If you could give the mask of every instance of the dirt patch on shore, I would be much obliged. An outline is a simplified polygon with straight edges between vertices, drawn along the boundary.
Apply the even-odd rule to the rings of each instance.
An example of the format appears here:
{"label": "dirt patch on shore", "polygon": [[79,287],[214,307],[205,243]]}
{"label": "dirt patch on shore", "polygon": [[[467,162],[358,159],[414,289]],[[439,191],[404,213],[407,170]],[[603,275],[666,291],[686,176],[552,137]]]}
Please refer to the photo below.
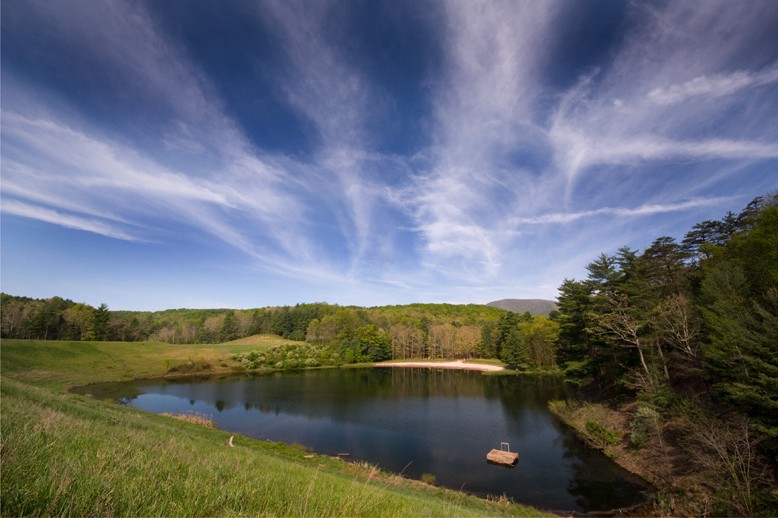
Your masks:
{"label": "dirt patch on shore", "polygon": [[404,362],[396,362],[378,363],[374,365],[377,367],[406,367],[427,368],[452,369],[486,371],[497,371],[504,370],[504,367],[495,365],[475,363],[468,363],[462,360],[457,361],[435,362],[414,361]]}

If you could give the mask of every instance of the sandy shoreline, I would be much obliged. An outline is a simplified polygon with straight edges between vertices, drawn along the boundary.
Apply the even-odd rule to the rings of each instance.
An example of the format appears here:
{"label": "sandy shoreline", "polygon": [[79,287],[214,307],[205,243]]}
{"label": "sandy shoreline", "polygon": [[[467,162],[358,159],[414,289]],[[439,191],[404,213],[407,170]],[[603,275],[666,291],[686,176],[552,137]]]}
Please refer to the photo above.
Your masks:
{"label": "sandy shoreline", "polygon": [[378,363],[373,366],[378,367],[419,367],[428,368],[451,369],[486,371],[499,371],[504,369],[503,367],[494,365],[473,363],[466,363],[461,360],[456,361],[440,362],[426,362],[420,361],[402,362]]}

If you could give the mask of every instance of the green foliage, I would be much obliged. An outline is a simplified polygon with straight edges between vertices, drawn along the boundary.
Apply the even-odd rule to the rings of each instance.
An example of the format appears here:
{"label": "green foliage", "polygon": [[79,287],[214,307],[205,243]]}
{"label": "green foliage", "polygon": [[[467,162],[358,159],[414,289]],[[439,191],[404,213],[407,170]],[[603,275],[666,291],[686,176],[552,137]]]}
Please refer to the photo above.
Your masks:
{"label": "green foliage", "polygon": [[239,335],[234,311],[230,311],[225,314],[219,333],[219,342],[227,342],[239,338]]}
{"label": "green foliage", "polygon": [[717,395],[751,418],[755,428],[773,438],[773,444],[778,441],[778,315],[778,206],[769,206],[759,213],[751,214],[747,219],[750,230],[735,234],[725,248],[703,265],[704,276],[701,283],[701,297],[704,317],[708,330],[709,341],[703,344],[710,380]]}
{"label": "green foliage", "polygon": [[507,311],[497,308],[484,305],[469,304],[465,305],[445,304],[427,304],[417,303],[408,305],[376,307],[367,310],[371,320],[377,323],[381,320],[400,322],[407,322],[420,326],[424,319],[429,323],[454,323],[460,325],[481,325],[486,322],[496,322]]}
{"label": "green foliage", "polygon": [[298,345],[288,345],[273,347],[263,351],[252,351],[233,355],[233,360],[240,363],[243,367],[250,370],[261,369],[279,369],[288,370],[336,365],[340,363],[338,356],[329,346],[321,344],[302,344]]}
{"label": "green foliage", "polygon": [[579,361],[569,361],[565,363],[562,372],[566,380],[571,383],[577,384],[581,384],[583,380],[587,379],[592,371],[591,362],[590,360],[585,358]]}
{"label": "green foliage", "polygon": [[3,338],[44,338],[77,340],[160,341],[168,343],[223,343],[262,333],[273,333],[287,339],[327,345],[339,351],[343,362],[379,361],[392,358],[428,357],[453,358],[495,357],[503,336],[496,332],[498,320],[505,319],[512,324],[528,316],[521,316],[496,308],[478,305],[418,304],[370,308],[344,307],[323,303],[245,310],[211,309],[207,310],[181,309],[152,312],[109,311],[105,305],[97,309],[55,297],[47,300],[38,300],[2,294],[2,319],[0,329]]}
{"label": "green foliage", "polygon": [[284,307],[276,309],[271,312],[272,317],[270,325],[272,332],[287,339],[300,341],[305,340],[307,331],[309,326],[312,321],[323,317],[335,309],[325,304],[298,304],[293,307]]}
{"label": "green foliage", "polygon": [[657,384],[638,393],[636,399],[640,405],[650,408],[657,412],[663,416],[668,416],[672,414],[681,397],[676,390],[666,384]]}
{"label": "green foliage", "polygon": [[359,327],[355,330],[352,336],[346,337],[340,341],[340,351],[341,359],[346,363],[357,363],[383,361],[391,358],[391,342],[387,333],[382,329],[378,328],[372,324]]}
{"label": "green foliage", "polygon": [[[494,346],[495,353],[498,357],[503,358],[503,349],[508,341],[508,340],[512,340],[510,346],[515,348],[517,347],[518,339],[511,337],[517,327],[519,320],[519,315],[512,312],[505,312],[500,317],[497,323],[497,327],[496,340]],[[508,357],[515,356],[515,352],[511,352],[507,352]],[[514,361],[513,366],[518,365]]]}
{"label": "green foliage", "polygon": [[605,449],[618,443],[619,431],[609,429],[601,423],[608,422],[611,411],[603,405],[573,400],[557,400],[548,402],[549,410],[567,424],[575,429],[586,442],[596,448]]}
{"label": "green foliage", "polygon": [[544,316],[534,316],[525,315],[511,319],[514,323],[512,328],[505,329],[506,337],[502,340],[500,357],[509,369],[518,370],[550,370],[556,368],[556,347],[559,334],[559,324]]}
{"label": "green foliage", "polygon": [[[636,398],[639,406],[630,424],[630,445],[643,448],[655,436],[663,449],[663,417],[675,415],[681,399],[692,398],[707,412],[728,416],[729,424],[714,418],[698,417],[703,426],[693,423],[679,433],[681,439],[689,442],[692,453],[718,477],[718,487],[723,488],[721,513],[756,513],[760,505],[754,495],[764,490],[769,479],[753,476],[759,452],[774,458],[778,449],[778,254],[778,195],[773,194],[753,200],[739,215],[729,213],[721,220],[696,224],[679,246],[671,237],[660,237],[641,253],[622,248],[615,256],[601,255],[586,267],[589,275],[585,281],[565,280],[559,289],[559,358],[566,376],[580,382],[590,394]],[[615,438],[599,427],[597,418],[582,419],[583,410],[567,410],[583,433],[605,444]]]}
{"label": "green foliage", "polygon": [[528,359],[526,352],[526,347],[523,341],[522,336],[518,328],[515,328],[510,330],[502,344],[500,357],[505,363],[507,368],[513,370],[525,370],[529,368]]}
{"label": "green foliage", "polygon": [[630,421],[630,431],[629,440],[630,444],[633,448],[640,449],[644,447],[652,436],[656,434],[660,425],[661,417],[659,413],[651,407],[644,405],[640,405],[636,413]]}
{"label": "green foliage", "polygon": [[587,421],[585,424],[585,429],[591,441],[603,448],[607,445],[614,445],[617,443],[619,435],[618,431],[608,429],[596,421]]}
{"label": "green foliage", "polygon": [[525,318],[518,326],[524,348],[523,354],[526,358],[526,362],[534,369],[547,370],[556,367],[556,348],[559,335],[559,324],[546,317],[540,316]]}
{"label": "green foliage", "polygon": [[108,340],[110,336],[110,314],[107,305],[103,303],[98,308],[94,310],[93,323],[93,335],[95,340]]}
{"label": "green foliage", "polygon": [[597,339],[588,331],[592,326],[592,285],[586,282],[565,279],[559,289],[558,303],[559,313],[558,321],[559,327],[558,361],[570,379],[583,380],[595,374],[594,364]]}
{"label": "green foliage", "polygon": [[680,246],[670,237],[659,237],[641,254],[623,247],[614,257],[602,254],[587,266],[589,274],[585,281],[565,280],[560,287],[559,308],[559,359],[567,376],[581,381],[592,380],[602,388],[613,392],[621,387],[634,392],[658,395],[675,381],[703,388],[706,383],[712,385],[719,401],[729,403],[751,417],[762,432],[778,438],[778,366],[778,289],[778,197],[772,195],[754,200],[740,215],[729,214],[720,222],[705,222],[695,227]]}

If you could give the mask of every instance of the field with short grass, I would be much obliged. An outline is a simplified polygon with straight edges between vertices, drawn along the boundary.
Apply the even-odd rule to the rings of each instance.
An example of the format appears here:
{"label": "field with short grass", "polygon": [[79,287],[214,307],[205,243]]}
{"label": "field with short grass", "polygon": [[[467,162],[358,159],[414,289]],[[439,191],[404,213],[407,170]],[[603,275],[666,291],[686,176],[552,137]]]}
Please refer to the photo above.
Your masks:
{"label": "field with short grass", "polygon": [[70,386],[105,381],[119,381],[142,377],[160,377],[172,373],[185,373],[187,364],[204,371],[225,371],[238,366],[231,358],[236,353],[247,352],[282,345],[298,343],[273,335],[258,335],[242,339],[242,343],[210,344],[172,344],[157,342],[97,342],[18,340],[7,339],[2,341],[1,356],[3,374],[11,374],[17,379],[60,390]]}

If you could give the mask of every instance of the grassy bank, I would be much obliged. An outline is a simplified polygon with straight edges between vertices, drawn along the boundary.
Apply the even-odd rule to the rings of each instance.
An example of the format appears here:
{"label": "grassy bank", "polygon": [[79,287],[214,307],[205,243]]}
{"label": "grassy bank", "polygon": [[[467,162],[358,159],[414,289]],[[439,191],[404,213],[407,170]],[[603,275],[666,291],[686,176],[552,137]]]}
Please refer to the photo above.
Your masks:
{"label": "grassy bank", "polygon": [[166,374],[171,363],[192,361],[219,366],[238,351],[257,348],[257,344],[231,344],[212,346],[179,346],[158,344],[21,342],[9,340],[1,343],[2,367],[1,398],[2,438],[0,483],[3,515],[92,515],[183,516],[245,515],[258,516],[459,516],[493,515],[537,516],[537,510],[475,498],[382,472],[366,464],[350,464],[328,457],[310,454],[293,447],[237,436],[229,447],[230,433],[64,392],[64,388],[73,384]]}
{"label": "grassy bank", "polygon": [[105,381],[119,381],[142,377],[159,377],[171,374],[180,374],[194,370],[218,372],[231,370],[239,365],[231,359],[235,353],[246,352],[280,345],[299,343],[272,336],[262,336],[236,343],[218,344],[214,345],[190,344],[181,345],[153,342],[86,342],[19,340],[2,340],[2,374],[37,385],[62,390],[69,386]]}

